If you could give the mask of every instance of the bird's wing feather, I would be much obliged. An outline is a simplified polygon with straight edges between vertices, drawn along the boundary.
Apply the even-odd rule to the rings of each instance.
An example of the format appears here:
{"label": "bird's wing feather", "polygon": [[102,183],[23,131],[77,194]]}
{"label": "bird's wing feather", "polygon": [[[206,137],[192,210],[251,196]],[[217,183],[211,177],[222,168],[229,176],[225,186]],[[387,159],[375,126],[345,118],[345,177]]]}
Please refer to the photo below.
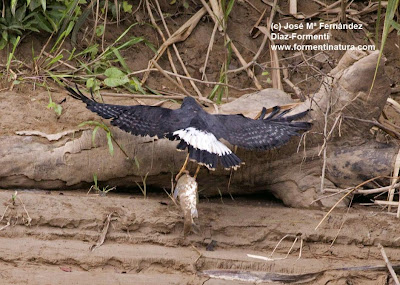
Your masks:
{"label": "bird's wing feather", "polygon": [[106,119],[112,119],[111,124],[120,128],[121,129],[134,135],[138,135],[145,136],[145,135],[163,137],[168,133],[171,132],[180,127],[179,121],[174,120],[174,110],[160,107],[139,105],[135,106],[131,106],[115,105],[99,103],[83,95],[79,90],[75,91],[74,89],[67,87],[67,89],[74,98],[79,99],[86,103],[88,109],[96,113]]}
{"label": "bird's wing feather", "polygon": [[[140,105],[136,106],[129,106],[124,108],[118,109],[119,106],[101,104],[95,107],[98,109],[109,109],[116,113],[120,110],[120,112],[112,117],[111,124],[120,128],[121,129],[134,135],[138,135],[145,136],[145,135],[163,137],[168,133],[169,133],[172,126],[168,122],[170,121],[172,110],[160,107],[144,106]],[[101,115],[97,110],[96,113]]]}
{"label": "bird's wing feather", "polygon": [[223,138],[234,145],[248,149],[271,149],[276,148],[288,142],[290,138],[299,134],[299,132],[310,129],[312,123],[304,122],[292,122],[293,119],[302,118],[307,112],[288,117],[279,116],[260,120],[256,120],[245,117],[242,115],[215,115],[216,118],[223,127],[223,131],[220,131],[216,128],[214,128],[217,136]]}

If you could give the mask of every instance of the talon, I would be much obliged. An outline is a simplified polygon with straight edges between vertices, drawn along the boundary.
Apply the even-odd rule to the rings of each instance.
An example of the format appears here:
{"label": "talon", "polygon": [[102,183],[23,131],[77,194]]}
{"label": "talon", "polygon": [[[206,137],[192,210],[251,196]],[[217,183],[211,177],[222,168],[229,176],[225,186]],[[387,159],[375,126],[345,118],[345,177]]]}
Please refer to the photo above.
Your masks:
{"label": "talon", "polygon": [[187,164],[189,159],[189,152],[186,157],[185,161],[182,167],[178,173],[175,178],[175,181],[179,181],[178,180],[183,173],[189,174],[187,173],[189,173],[186,169]]}

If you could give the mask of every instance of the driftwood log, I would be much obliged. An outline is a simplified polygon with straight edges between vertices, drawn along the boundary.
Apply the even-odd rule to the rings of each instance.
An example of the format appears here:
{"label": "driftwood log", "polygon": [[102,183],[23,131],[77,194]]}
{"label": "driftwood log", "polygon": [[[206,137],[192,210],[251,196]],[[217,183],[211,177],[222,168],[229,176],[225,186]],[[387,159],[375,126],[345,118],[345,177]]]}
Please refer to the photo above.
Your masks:
{"label": "driftwood log", "polygon": [[[261,152],[238,149],[237,154],[246,164],[234,172],[226,171],[221,169],[214,172],[202,169],[198,177],[199,189],[203,195],[234,194],[248,194],[265,191],[269,191],[287,205],[295,207],[331,206],[340,197],[332,197],[311,203],[323,195],[320,188],[344,188],[354,186],[372,177],[390,175],[398,152],[398,146],[394,144],[377,142],[371,131],[372,124],[361,120],[373,120],[379,117],[390,93],[389,82],[384,72],[384,59],[381,60],[373,90],[369,93],[378,57],[377,51],[368,55],[362,52],[349,51],[343,57],[336,68],[323,80],[320,91],[294,109],[291,113],[296,113],[311,107],[313,109],[307,119],[313,122],[313,129],[301,138],[295,138],[287,145],[277,150]],[[175,151],[176,143],[163,139],[158,140],[147,137],[135,137],[111,127],[115,139],[130,159],[114,144],[115,151],[113,156],[109,155],[105,132],[98,131],[93,145],[91,129],[68,131],[50,136],[42,133],[22,131],[14,135],[0,135],[0,188],[11,188],[61,189],[87,187],[92,183],[94,174],[106,185],[127,187],[146,182],[147,187],[170,188],[173,175],[179,170],[185,158],[185,153]],[[283,92],[271,88],[256,93],[246,95],[221,107],[219,113],[242,113],[253,118],[264,106],[268,108],[273,106],[292,103],[290,97]],[[68,104],[75,104],[80,111],[90,113],[77,103],[69,99]],[[67,112],[73,112],[75,108],[68,108]],[[191,170],[196,169],[192,163]]]}

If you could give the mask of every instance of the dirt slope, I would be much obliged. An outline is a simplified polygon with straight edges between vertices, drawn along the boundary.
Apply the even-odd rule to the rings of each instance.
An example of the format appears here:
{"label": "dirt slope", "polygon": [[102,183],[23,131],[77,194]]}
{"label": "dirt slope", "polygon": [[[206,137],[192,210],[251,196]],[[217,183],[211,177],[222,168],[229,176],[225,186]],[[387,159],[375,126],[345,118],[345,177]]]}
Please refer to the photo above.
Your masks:
{"label": "dirt slope", "polygon": [[[201,200],[199,209],[202,234],[182,238],[183,221],[179,210],[165,195],[157,194],[147,199],[137,196],[114,194],[106,197],[74,192],[67,193],[34,191],[20,191],[13,206],[11,197],[14,192],[3,190],[0,194],[1,205],[0,212],[5,214],[1,225],[11,224],[0,231],[1,268],[0,273],[1,284],[203,284],[251,284],[256,281],[277,280],[284,278],[309,284],[386,284],[388,273],[376,244],[381,242],[393,264],[400,264],[399,236],[400,232],[395,219],[383,213],[358,209],[350,211],[334,246],[330,249],[329,244],[336,236],[343,220],[344,212],[335,212],[317,232],[313,230],[326,212],[315,210],[303,210],[286,208],[279,204],[264,200],[241,199]],[[272,257],[278,260],[266,261],[250,258],[247,254],[269,256],[277,242],[286,234],[298,234],[302,236],[304,244],[301,258],[297,260],[300,242],[294,246],[295,252],[282,261],[294,238],[285,240]],[[96,243],[103,229],[106,216],[113,213],[111,222],[104,244],[92,251],[90,247]],[[212,251],[207,251],[206,247],[213,239],[216,243]],[[31,225],[27,227],[28,218],[23,205],[31,218]],[[209,278],[211,274],[223,279]],[[364,266],[378,266],[369,270]]]}

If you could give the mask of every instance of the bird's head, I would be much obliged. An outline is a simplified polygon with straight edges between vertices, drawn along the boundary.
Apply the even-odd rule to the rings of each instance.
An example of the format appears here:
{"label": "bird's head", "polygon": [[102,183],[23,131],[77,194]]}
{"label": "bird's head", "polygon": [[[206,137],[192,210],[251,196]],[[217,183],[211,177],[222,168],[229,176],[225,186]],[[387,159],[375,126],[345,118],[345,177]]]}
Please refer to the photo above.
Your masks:
{"label": "bird's head", "polygon": [[186,97],[185,97],[181,106],[181,110],[182,109],[193,111],[202,110],[202,108],[196,101],[193,97],[188,96]]}

